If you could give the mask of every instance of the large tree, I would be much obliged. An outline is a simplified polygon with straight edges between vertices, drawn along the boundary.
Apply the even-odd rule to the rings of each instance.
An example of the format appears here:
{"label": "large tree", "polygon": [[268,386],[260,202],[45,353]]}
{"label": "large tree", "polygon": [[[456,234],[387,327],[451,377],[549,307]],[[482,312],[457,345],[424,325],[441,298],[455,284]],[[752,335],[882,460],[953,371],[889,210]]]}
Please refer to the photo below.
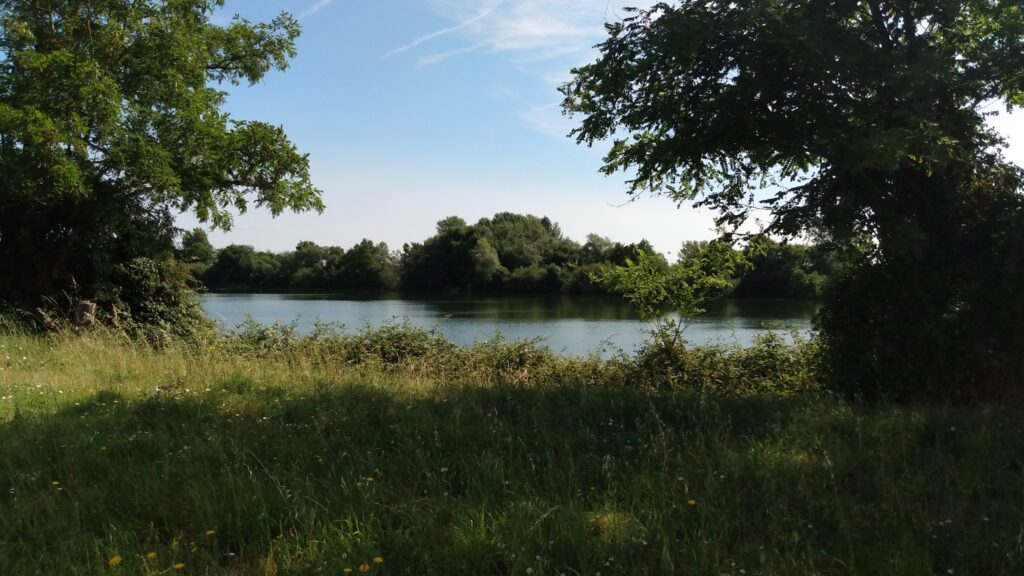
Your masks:
{"label": "large tree", "polygon": [[268,23],[255,24],[237,17],[224,26],[211,23],[211,16],[224,2],[217,0],[0,0],[0,299],[30,301],[75,285],[90,295],[109,282],[117,265],[138,257],[155,257],[171,251],[176,211],[190,211],[214,227],[230,228],[232,210],[243,211],[251,204],[269,209],[275,216],[285,210],[322,209],[320,193],[310,182],[307,156],[299,153],[280,128],[266,123],[234,119],[224,112],[225,85],[256,84],[272,69],[284,70],[293,54],[299,25],[285,13]]}
{"label": "large tree", "polygon": [[182,234],[180,242],[181,246],[176,252],[176,257],[186,263],[198,263],[207,265],[212,264],[216,257],[216,250],[211,243],[205,230],[201,228],[196,228]]}
{"label": "large tree", "polygon": [[768,217],[765,232],[782,235],[819,234],[845,247],[854,255],[849,271],[834,284],[821,322],[837,382],[852,392],[874,397],[883,395],[969,399],[991,392],[991,386],[1013,387],[1024,375],[1017,347],[1024,342],[1022,307],[1006,301],[995,307],[988,301],[1009,299],[1022,285],[1022,172],[1001,157],[1002,140],[986,124],[984,110],[1024,104],[1024,2],[1008,0],[687,0],[635,11],[622,22],[610,24],[598,61],[576,69],[564,90],[564,110],[583,117],[574,134],[581,144],[613,139],[603,170],[633,170],[632,191],[652,190],[719,210],[721,224],[739,226],[755,210]]}

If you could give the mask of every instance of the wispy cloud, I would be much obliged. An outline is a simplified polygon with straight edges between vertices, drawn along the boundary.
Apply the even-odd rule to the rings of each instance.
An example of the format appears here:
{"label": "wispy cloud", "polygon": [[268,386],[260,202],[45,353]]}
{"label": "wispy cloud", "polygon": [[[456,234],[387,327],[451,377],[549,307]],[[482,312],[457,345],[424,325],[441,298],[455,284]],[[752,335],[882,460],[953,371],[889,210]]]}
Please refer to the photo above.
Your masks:
{"label": "wispy cloud", "polygon": [[303,19],[313,15],[333,3],[334,0],[319,0],[313,5],[298,16],[299,19]]}
{"label": "wispy cloud", "polygon": [[525,100],[519,103],[524,107],[518,114],[521,121],[537,132],[563,138],[572,126],[571,122],[561,116],[556,95],[551,87],[568,80],[568,70],[591,60],[596,56],[594,46],[605,37],[604,24],[619,21],[625,14],[623,6],[649,8],[659,0],[494,0],[481,12],[481,0],[422,0],[435,12],[454,24],[418,37],[384,55],[388,57],[406,53],[414,54],[419,66],[436,65],[458,56],[479,51],[500,55],[528,75],[535,76],[539,91],[546,95],[535,101]]}
{"label": "wispy cloud", "polygon": [[[439,63],[454,55],[482,49],[500,53],[515,54],[518,61],[536,62],[589,53],[602,36],[604,23],[621,19],[622,13],[618,0],[530,0],[500,1],[479,12],[480,0],[427,0],[436,12],[457,23],[452,26],[426,34],[387,54],[389,56],[410,50],[441,36],[456,33],[469,43],[464,47],[442,51],[419,58],[421,64]],[[646,7],[654,4],[655,0],[621,0],[625,5]]]}
{"label": "wispy cloud", "polygon": [[502,2],[500,0],[486,8],[478,14],[453,26],[435,31],[416,38],[406,44],[388,52],[383,56],[386,58],[404,52],[431,40],[439,37],[465,29],[490,16]]}
{"label": "wispy cloud", "polygon": [[416,62],[421,66],[427,66],[437,64],[452,57],[467,53],[476,51],[487,46],[486,42],[479,42],[479,43],[463,47],[442,52],[429,53],[420,57]]}
{"label": "wispy cloud", "polygon": [[574,127],[574,123],[560,113],[560,106],[556,104],[547,104],[523,110],[519,114],[520,120],[532,129],[537,132],[561,139],[565,139]]}

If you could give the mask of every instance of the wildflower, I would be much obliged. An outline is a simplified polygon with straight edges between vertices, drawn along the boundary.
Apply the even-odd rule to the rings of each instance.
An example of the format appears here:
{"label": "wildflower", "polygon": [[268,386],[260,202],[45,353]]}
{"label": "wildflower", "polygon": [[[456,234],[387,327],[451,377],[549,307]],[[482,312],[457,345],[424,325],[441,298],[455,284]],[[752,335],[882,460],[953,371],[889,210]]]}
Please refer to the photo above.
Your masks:
{"label": "wildflower", "polygon": [[157,558],[157,553],[154,551],[149,551],[145,556],[145,558],[149,560],[153,560]]}
{"label": "wildflower", "polygon": [[98,449],[102,452],[108,451],[107,450],[107,446],[102,446]]}
{"label": "wildflower", "polygon": [[382,557],[380,556],[375,556],[373,559],[374,564],[381,565],[384,561]]}
{"label": "wildflower", "polygon": [[61,483],[58,481],[53,481],[52,480],[51,485],[55,487],[60,485]]}
{"label": "wildflower", "polygon": [[366,480],[369,484],[370,483],[374,482],[374,478],[372,477],[367,477]]}
{"label": "wildflower", "polygon": [[351,574],[353,572],[352,568],[348,567],[344,567],[346,568],[343,568],[343,573],[347,574]]}
{"label": "wildflower", "polygon": [[184,569],[185,565],[184,563],[180,562],[173,565],[174,569],[179,571]]}
{"label": "wildflower", "polygon": [[370,567],[368,563],[364,562],[360,564],[359,569],[360,572],[365,573],[370,571]]}
{"label": "wildflower", "polygon": [[120,555],[116,555],[112,557],[111,557],[108,562],[109,566],[114,567],[118,566],[122,563],[123,559]]}
{"label": "wildflower", "polygon": [[216,533],[216,531],[211,529],[209,531],[208,529],[205,533],[206,536],[214,536]]}
{"label": "wildflower", "polygon": [[688,505],[692,506],[696,506],[697,504],[697,500],[693,499],[689,499],[688,501]]}

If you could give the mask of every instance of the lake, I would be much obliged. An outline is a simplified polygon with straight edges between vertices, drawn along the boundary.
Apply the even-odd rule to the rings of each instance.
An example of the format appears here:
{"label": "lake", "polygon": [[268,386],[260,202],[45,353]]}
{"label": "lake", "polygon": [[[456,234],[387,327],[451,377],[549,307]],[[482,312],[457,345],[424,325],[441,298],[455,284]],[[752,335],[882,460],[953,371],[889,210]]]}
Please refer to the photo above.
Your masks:
{"label": "lake", "polygon": [[[435,329],[459,346],[490,339],[497,334],[508,340],[537,339],[557,353],[580,356],[595,353],[606,357],[620,349],[630,352],[644,340],[651,325],[641,319],[628,304],[611,297],[550,295],[542,296],[428,297],[274,294],[205,294],[200,298],[208,316],[229,326],[237,325],[250,317],[262,324],[294,322],[300,332],[309,333],[317,321],[342,324],[348,332],[389,322],[407,321],[416,326]],[[785,300],[727,300],[713,303],[706,314],[694,320],[685,330],[685,339],[694,344],[717,343],[751,344],[757,334],[769,329],[808,331],[818,306],[817,302]]]}

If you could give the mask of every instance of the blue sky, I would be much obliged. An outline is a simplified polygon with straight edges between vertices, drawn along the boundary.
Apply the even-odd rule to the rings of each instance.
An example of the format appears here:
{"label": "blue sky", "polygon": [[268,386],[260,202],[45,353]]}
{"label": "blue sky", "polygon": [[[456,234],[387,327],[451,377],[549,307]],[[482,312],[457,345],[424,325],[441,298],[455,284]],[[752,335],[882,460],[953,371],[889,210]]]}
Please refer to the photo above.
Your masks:
{"label": "blue sky", "polygon": [[[456,214],[471,222],[502,210],[548,216],[560,223],[565,234],[580,241],[591,232],[630,242],[646,238],[663,252],[674,253],[683,241],[713,237],[711,214],[649,195],[628,203],[624,175],[606,177],[598,173],[604,149],[580,147],[565,136],[574,123],[560,114],[557,88],[572,67],[592,60],[605,22],[621,16],[623,5],[653,4],[645,0],[228,0],[217,20],[239,14],[254,21],[267,20],[284,10],[300,18],[303,29],[290,70],[271,74],[259,85],[232,89],[227,109],[234,117],[281,124],[301,150],[310,154],[313,182],[323,191],[327,209],[323,214],[287,214],[274,219],[256,209],[238,217],[232,231],[210,233],[215,246],[240,243],[276,251],[292,249],[300,240],[347,247],[365,238],[386,242],[394,249],[432,235],[436,220]],[[997,119],[997,126],[1013,140],[1024,133],[1024,117]],[[178,226],[189,228],[197,224],[193,217],[182,215]],[[1020,163],[1024,146],[1014,146],[1009,155]]]}

